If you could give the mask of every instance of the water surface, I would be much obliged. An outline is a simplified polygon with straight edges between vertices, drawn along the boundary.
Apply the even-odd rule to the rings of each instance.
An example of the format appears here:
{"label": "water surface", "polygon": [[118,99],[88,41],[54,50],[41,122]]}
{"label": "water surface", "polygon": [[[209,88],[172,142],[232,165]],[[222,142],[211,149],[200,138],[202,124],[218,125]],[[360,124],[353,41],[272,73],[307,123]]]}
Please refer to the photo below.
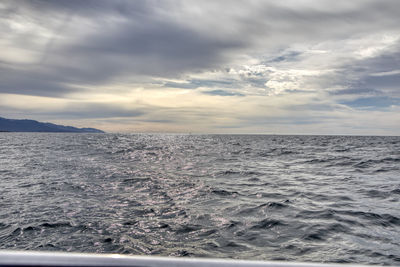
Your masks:
{"label": "water surface", "polygon": [[383,264],[400,265],[400,137],[290,136],[239,135],[93,134],[0,133],[0,249],[6,249],[138,254],[145,255],[186,256],[273,260]]}

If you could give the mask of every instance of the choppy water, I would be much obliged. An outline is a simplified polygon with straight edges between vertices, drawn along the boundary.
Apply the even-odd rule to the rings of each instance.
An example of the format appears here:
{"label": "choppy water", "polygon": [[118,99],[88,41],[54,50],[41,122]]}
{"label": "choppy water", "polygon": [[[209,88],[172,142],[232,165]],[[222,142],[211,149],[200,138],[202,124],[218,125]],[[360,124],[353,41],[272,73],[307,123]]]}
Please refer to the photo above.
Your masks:
{"label": "choppy water", "polygon": [[347,262],[400,265],[400,137],[264,136],[226,135],[160,135],[0,133],[0,249],[16,249],[164,255],[274,260],[330,262]]}

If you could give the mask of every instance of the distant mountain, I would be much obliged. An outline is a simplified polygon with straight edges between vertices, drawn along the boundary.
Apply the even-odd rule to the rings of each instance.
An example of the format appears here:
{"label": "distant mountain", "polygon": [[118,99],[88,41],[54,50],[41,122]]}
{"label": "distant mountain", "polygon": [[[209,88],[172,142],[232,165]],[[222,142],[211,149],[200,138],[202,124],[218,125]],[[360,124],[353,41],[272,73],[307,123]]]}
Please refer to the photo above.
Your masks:
{"label": "distant mountain", "polygon": [[93,128],[78,128],[70,126],[66,126],[49,123],[44,123],[33,120],[21,119],[23,120],[9,119],[0,117],[0,132],[60,132],[83,133],[104,133],[103,131]]}

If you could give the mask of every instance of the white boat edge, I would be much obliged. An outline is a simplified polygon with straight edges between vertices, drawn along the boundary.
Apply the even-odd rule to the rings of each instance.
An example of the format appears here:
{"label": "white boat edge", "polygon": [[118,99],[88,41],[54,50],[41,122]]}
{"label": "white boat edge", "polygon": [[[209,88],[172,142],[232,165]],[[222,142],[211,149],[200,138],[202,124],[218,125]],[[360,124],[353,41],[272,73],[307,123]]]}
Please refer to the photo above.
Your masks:
{"label": "white boat edge", "polygon": [[266,261],[239,260],[225,259],[195,258],[157,257],[159,256],[135,256],[115,254],[95,254],[79,253],[57,252],[18,251],[4,250],[0,252],[0,266],[40,266],[44,267],[57,266],[77,266],[81,267],[92,266],[101,266],[120,267],[124,266],[141,267],[159,267],[163,266],[184,267],[182,266],[197,267],[216,266],[221,267],[226,266],[245,267],[258,267],[262,266],[269,267],[329,267],[358,266],[360,267],[364,265],[342,264],[304,263],[292,262]]}

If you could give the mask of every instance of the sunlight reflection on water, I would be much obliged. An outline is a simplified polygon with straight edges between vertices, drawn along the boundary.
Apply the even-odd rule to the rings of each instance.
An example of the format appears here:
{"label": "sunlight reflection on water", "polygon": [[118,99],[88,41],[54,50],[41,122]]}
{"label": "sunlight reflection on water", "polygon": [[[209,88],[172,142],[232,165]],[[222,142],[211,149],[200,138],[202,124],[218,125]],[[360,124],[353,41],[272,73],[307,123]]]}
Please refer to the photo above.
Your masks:
{"label": "sunlight reflection on water", "polygon": [[0,133],[0,147],[2,154],[0,161],[0,240],[2,249],[45,250],[212,257],[273,260],[343,262],[399,264],[400,256],[400,211],[398,207],[400,194],[399,172],[400,152],[400,137],[288,136],[200,135],[156,135],[90,134]]}

